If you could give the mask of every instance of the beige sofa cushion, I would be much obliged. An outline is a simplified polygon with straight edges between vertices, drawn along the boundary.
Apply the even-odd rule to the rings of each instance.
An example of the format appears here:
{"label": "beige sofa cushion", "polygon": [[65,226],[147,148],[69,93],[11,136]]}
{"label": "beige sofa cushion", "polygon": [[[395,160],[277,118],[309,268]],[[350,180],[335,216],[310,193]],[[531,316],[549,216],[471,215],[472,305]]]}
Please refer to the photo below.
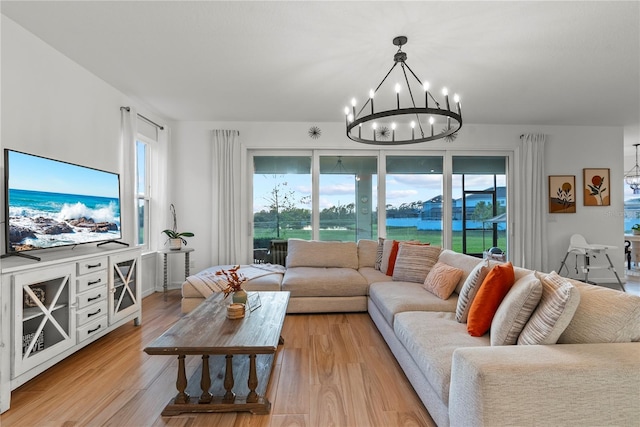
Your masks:
{"label": "beige sofa cushion", "polygon": [[282,290],[291,292],[290,297],[324,297],[347,296],[367,296],[368,284],[364,277],[357,270],[346,268],[295,267],[287,269],[282,282]]}
{"label": "beige sofa cushion", "polygon": [[392,280],[392,278],[386,275],[373,267],[362,267],[357,271],[364,277],[368,284],[379,282],[387,282]]}
{"label": "beige sofa cushion", "polygon": [[375,267],[377,251],[378,247],[378,242],[373,240],[365,239],[360,239],[357,244],[358,252],[358,259],[359,263],[358,268],[369,267]]}
{"label": "beige sofa cushion", "polygon": [[625,342],[640,342],[640,296],[633,295],[599,286],[595,286],[572,280],[572,284],[576,287],[580,295],[580,303],[571,321],[558,340],[559,343],[602,343]]}
{"label": "beige sofa cushion", "polygon": [[488,347],[490,343],[488,336],[476,337],[469,336],[466,331],[466,326],[456,321],[454,312],[404,312],[396,315],[393,328],[397,338],[402,343],[432,387],[444,403],[448,405],[452,364],[452,356],[455,350],[461,347]]}
{"label": "beige sofa cushion", "polygon": [[288,244],[288,251],[286,264],[287,268],[294,267],[337,267],[357,269],[359,265],[357,244],[354,242],[310,241],[299,239],[289,239]]}
{"label": "beige sofa cushion", "polygon": [[422,284],[410,282],[399,282],[390,281],[384,282],[372,283],[369,288],[369,297],[379,310],[389,325],[393,324],[394,315],[401,312],[413,311],[454,312],[456,307],[456,300],[455,295],[446,300],[441,299],[424,289]]}
{"label": "beige sofa cushion", "polygon": [[529,274],[516,281],[505,297],[495,314],[491,324],[490,337],[492,346],[501,345],[513,345],[517,343],[518,337],[525,326],[531,315],[536,308],[542,296],[542,285],[539,279],[531,271]]}
{"label": "beige sofa cushion", "polygon": [[547,275],[539,275],[543,287],[543,291],[540,303],[532,315],[519,337],[517,343],[521,345],[555,344],[572,319],[580,301],[579,291],[566,279],[553,272]]}

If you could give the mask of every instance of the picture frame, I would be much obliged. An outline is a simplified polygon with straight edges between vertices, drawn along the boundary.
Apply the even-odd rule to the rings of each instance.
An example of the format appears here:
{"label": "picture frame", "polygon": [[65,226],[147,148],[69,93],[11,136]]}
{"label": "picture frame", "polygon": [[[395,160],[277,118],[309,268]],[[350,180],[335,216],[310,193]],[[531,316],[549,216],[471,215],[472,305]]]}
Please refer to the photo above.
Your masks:
{"label": "picture frame", "polygon": [[549,213],[576,213],[576,196],[575,175],[549,175]]}
{"label": "picture frame", "polygon": [[583,193],[584,191],[583,202],[584,206],[610,206],[610,168],[583,168]]}

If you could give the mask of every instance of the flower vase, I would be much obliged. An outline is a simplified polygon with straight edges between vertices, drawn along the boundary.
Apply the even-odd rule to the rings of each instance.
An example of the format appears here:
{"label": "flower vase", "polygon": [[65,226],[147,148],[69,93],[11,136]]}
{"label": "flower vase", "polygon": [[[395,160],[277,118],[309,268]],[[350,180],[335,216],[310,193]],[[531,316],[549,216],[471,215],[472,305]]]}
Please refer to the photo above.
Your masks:
{"label": "flower vase", "polygon": [[233,303],[237,303],[246,304],[247,302],[247,292],[242,289],[233,293],[232,298]]}

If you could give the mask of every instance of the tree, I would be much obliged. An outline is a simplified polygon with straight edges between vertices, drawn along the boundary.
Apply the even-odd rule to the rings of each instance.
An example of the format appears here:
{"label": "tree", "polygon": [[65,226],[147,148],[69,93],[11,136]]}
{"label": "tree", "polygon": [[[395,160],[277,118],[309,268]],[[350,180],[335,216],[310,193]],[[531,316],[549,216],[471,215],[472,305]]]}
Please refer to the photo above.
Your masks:
{"label": "tree", "polygon": [[[277,182],[269,194],[265,199],[269,204],[269,208],[272,213],[275,214],[275,225],[276,237],[280,239],[281,222],[283,213],[289,210],[295,209],[294,199],[295,197],[295,192],[287,187],[289,183],[285,182]],[[275,175],[274,178],[278,179]]]}

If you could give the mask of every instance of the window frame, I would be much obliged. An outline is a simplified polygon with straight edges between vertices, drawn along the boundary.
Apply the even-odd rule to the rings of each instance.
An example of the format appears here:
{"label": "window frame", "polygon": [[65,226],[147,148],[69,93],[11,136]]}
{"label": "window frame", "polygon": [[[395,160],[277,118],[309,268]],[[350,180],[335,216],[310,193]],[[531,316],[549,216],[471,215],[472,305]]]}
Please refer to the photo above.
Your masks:
{"label": "window frame", "polygon": [[[153,145],[156,141],[140,133],[135,138],[136,147],[135,148],[135,179],[134,204],[136,212],[135,233],[135,243],[136,247],[141,248],[143,252],[150,251],[151,245],[151,235],[152,215],[151,208],[152,204],[151,189],[151,153]],[[144,186],[142,194],[139,191],[138,151],[138,143],[145,145],[144,174]],[[143,242],[139,243],[140,231],[140,227],[138,214],[139,204],[142,200],[144,204],[145,210],[143,230]]]}

